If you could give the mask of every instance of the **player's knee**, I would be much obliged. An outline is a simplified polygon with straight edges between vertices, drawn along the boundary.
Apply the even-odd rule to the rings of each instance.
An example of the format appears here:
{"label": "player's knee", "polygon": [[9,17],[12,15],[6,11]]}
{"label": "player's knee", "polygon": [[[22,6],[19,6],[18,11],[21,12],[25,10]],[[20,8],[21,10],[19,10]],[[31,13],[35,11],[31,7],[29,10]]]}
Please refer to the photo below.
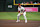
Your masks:
{"label": "player's knee", "polygon": [[17,16],[19,16],[18,14]]}

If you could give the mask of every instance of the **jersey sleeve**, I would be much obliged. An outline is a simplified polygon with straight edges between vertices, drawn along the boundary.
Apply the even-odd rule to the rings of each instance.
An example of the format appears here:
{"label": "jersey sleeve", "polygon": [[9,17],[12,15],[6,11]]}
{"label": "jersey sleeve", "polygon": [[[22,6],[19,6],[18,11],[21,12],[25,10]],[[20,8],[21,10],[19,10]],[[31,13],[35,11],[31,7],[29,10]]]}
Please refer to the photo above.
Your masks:
{"label": "jersey sleeve", "polygon": [[23,8],[23,12],[25,10],[24,6]]}
{"label": "jersey sleeve", "polygon": [[18,12],[20,13],[19,6],[18,8]]}
{"label": "jersey sleeve", "polygon": [[25,12],[26,11],[24,7],[23,8],[23,12]]}

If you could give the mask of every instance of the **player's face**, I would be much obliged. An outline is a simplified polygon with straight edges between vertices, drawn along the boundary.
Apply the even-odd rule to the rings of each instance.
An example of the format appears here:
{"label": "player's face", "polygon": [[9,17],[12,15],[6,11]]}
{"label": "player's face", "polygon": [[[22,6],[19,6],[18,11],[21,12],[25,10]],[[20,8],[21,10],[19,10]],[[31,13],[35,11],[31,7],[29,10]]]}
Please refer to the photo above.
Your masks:
{"label": "player's face", "polygon": [[21,8],[21,5],[18,6]]}

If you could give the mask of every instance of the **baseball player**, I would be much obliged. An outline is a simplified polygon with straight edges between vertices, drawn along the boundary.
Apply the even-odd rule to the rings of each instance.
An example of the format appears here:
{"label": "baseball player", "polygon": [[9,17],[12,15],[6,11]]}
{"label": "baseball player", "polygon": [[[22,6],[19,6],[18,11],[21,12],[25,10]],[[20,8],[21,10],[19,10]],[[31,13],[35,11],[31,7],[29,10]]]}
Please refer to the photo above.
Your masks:
{"label": "baseball player", "polygon": [[26,12],[24,8],[25,7],[22,7],[19,3],[18,10],[17,21],[15,22],[20,22],[19,18],[21,14],[22,16],[23,14],[25,21],[25,23],[27,23]]}

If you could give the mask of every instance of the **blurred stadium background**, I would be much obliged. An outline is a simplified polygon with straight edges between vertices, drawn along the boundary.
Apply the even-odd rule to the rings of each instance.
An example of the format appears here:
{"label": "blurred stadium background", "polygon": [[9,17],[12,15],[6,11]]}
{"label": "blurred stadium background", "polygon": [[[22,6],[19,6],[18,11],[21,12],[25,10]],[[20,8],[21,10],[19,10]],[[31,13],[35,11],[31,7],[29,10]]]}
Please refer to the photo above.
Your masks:
{"label": "blurred stadium background", "polygon": [[[17,7],[17,5],[14,5],[14,0],[0,0],[0,12],[13,12],[18,10]],[[24,2],[29,2],[30,4],[30,1],[36,2],[34,1],[36,1],[40,3],[40,0],[25,0],[26,1],[22,0],[15,0],[15,2],[16,4]],[[34,5],[34,7],[38,7],[38,12],[40,12],[40,5]],[[33,5],[26,5],[26,7],[33,7]],[[8,8],[8,5],[12,5],[12,8]]]}

